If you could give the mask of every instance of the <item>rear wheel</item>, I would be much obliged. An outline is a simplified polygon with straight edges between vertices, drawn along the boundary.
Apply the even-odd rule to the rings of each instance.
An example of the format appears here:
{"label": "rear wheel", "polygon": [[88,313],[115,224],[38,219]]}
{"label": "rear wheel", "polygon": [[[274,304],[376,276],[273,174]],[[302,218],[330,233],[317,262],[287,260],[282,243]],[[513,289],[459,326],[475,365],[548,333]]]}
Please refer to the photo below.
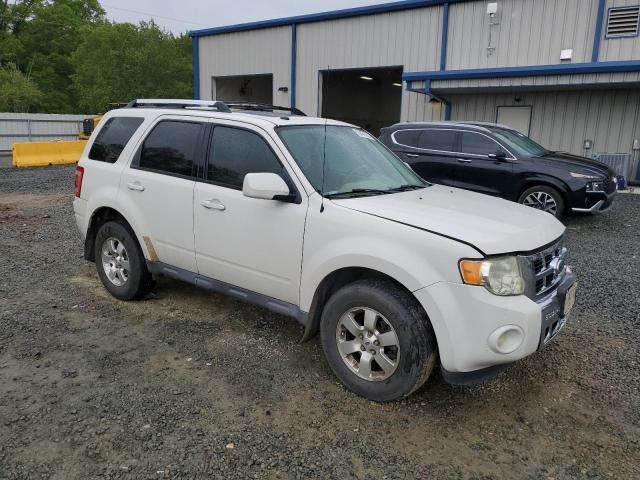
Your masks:
{"label": "rear wheel", "polygon": [[437,353],[436,341],[430,322],[416,300],[409,294],[391,282],[382,280],[363,280],[343,287],[330,298],[323,311],[321,323],[321,340],[328,363],[335,374],[345,386],[360,396],[376,401],[393,401],[407,396],[419,388],[428,378],[435,364]]}
{"label": "rear wheel", "polygon": [[519,198],[518,202],[526,206],[532,207],[553,215],[557,218],[561,218],[564,213],[565,203],[563,198],[559,191],[552,187],[544,185],[537,185],[524,191]]}
{"label": "rear wheel", "polygon": [[143,254],[135,236],[128,227],[117,221],[110,221],[103,224],[98,230],[94,246],[95,250],[95,261],[98,274],[105,288],[115,297],[122,300],[132,300],[141,298],[152,289],[152,277],[147,268]]}

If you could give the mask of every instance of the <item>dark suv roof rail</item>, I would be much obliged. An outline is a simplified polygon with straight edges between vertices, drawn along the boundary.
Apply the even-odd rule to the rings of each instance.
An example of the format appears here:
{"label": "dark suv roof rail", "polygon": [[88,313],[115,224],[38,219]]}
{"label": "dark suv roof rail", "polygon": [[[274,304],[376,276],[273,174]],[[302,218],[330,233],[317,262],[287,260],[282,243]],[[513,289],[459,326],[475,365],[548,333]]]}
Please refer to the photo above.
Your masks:
{"label": "dark suv roof rail", "polygon": [[231,109],[251,111],[258,112],[272,112],[277,111],[288,112],[292,115],[301,116],[306,116],[306,114],[300,110],[294,107],[286,107],[268,104],[257,103],[247,102],[226,102],[226,105]]}
{"label": "dark suv roof rail", "polygon": [[229,106],[223,102],[219,101],[187,100],[181,99],[136,99],[127,104],[126,108],[139,108],[143,107],[154,108],[165,108],[188,109],[215,109],[220,112],[227,113],[231,113]]}

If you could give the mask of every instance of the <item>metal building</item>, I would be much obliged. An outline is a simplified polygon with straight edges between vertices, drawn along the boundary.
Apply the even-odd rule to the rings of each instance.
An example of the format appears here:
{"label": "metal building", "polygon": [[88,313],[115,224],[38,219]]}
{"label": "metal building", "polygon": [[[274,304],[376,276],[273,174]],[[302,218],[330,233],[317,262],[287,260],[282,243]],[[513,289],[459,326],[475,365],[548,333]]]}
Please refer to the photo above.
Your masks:
{"label": "metal building", "polygon": [[263,102],[295,106],[308,114],[342,119],[375,131],[394,122],[439,119],[495,121],[515,127],[551,149],[591,155],[607,152],[633,155],[640,146],[640,0],[406,0],[393,3],[216,28],[193,31],[194,85],[197,98]]}

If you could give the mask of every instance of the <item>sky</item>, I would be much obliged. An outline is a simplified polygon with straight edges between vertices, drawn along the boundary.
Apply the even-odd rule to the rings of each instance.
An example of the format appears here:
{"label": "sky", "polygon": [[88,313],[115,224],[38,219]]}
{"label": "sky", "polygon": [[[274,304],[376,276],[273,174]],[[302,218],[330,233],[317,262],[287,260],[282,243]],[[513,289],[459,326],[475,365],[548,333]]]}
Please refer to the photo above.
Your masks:
{"label": "sky", "polygon": [[109,19],[119,22],[137,23],[142,20],[154,20],[156,24],[176,34],[204,28],[313,13],[374,4],[387,3],[393,0],[103,0],[99,0]]}

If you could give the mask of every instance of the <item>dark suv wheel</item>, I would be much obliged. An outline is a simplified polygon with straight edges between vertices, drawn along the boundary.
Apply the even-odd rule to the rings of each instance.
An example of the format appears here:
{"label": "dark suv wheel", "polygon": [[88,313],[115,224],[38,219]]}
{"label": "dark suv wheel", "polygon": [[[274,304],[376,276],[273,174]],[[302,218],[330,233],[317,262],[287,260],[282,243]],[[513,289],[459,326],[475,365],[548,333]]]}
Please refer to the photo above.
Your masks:
{"label": "dark suv wheel", "polygon": [[538,185],[529,188],[522,193],[518,200],[518,203],[544,211],[553,215],[557,218],[563,218],[565,207],[565,203],[563,197],[559,191],[552,187],[544,185]]}
{"label": "dark suv wheel", "polygon": [[362,280],[344,287],[331,296],[323,311],[320,330],[323,348],[330,367],[343,384],[358,395],[374,401],[393,401],[407,396],[422,386],[429,376],[434,366],[437,354],[436,340],[430,322],[415,298],[391,282],[382,280]]}
{"label": "dark suv wheel", "polygon": [[115,297],[122,300],[132,300],[142,298],[151,290],[153,284],[151,274],[148,270],[143,254],[135,236],[128,226],[118,221],[110,221],[103,224],[98,230],[94,246],[95,250],[95,261],[98,274],[105,288]]}

